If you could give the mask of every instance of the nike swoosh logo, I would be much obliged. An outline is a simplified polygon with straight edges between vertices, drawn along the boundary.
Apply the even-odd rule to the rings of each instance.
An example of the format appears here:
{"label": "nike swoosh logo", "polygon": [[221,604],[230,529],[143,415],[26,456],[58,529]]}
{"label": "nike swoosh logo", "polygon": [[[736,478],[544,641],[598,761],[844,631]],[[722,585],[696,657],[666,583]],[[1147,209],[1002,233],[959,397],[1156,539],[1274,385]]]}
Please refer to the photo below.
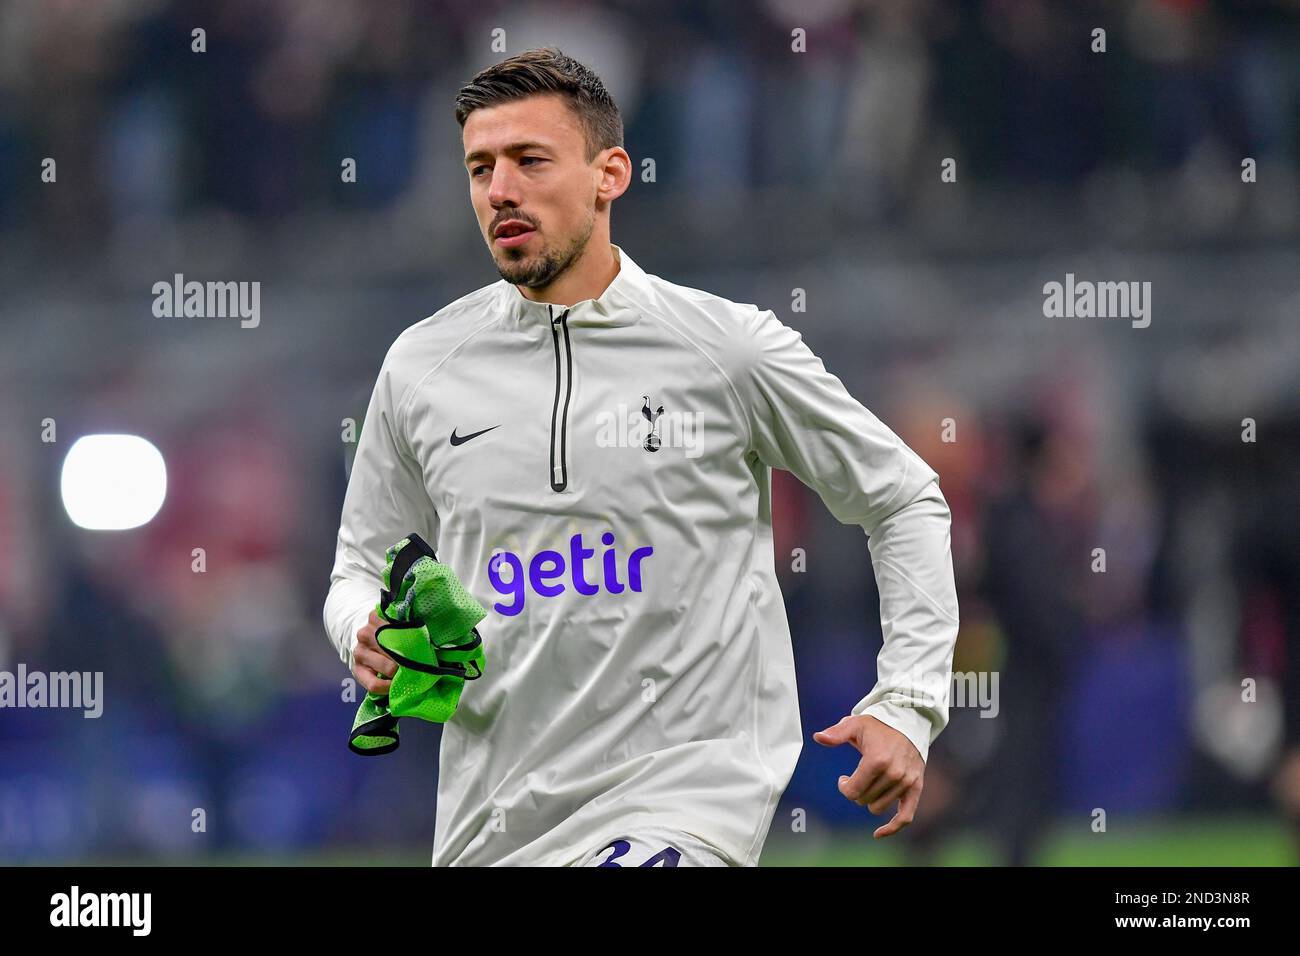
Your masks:
{"label": "nike swoosh logo", "polygon": [[450,439],[450,445],[457,446],[494,429],[501,426],[497,425],[469,434],[462,436],[458,436],[454,427]]}

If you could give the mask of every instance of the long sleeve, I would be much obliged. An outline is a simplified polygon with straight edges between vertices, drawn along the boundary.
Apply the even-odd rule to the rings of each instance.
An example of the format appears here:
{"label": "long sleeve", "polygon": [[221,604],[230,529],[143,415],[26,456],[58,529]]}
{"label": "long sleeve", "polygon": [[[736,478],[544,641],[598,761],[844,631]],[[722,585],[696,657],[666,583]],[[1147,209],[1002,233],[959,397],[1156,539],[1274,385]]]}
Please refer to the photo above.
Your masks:
{"label": "long sleeve", "polygon": [[322,611],[327,634],[343,662],[350,665],[357,632],[365,623],[378,601],[387,549],[414,530],[433,543],[437,538],[437,516],[426,489],[419,464],[410,451],[399,415],[401,397],[393,368],[395,345],[386,357],[370,399],[360,434],[343,505],[330,588]]}
{"label": "long sleeve", "polygon": [[794,331],[768,311],[759,311],[748,326],[735,384],[749,421],[751,450],[768,466],[787,470],[816,492],[840,523],[860,525],[866,533],[880,599],[883,645],[877,660],[877,684],[850,710],[853,715],[869,714],[905,735],[926,759],[930,744],[947,724],[952,658],[958,627],[958,609],[950,546],[950,511],[938,485],[938,475],[871,412],[855,400]]}
{"label": "long sleeve", "polygon": [[851,709],[853,715],[869,714],[905,734],[926,760],[929,746],[947,724],[953,653],[958,630],[958,610],[950,547],[951,513],[935,479],[907,504],[880,523],[870,537],[869,546],[880,599],[880,612],[884,642],[877,660],[878,679],[874,688]]}

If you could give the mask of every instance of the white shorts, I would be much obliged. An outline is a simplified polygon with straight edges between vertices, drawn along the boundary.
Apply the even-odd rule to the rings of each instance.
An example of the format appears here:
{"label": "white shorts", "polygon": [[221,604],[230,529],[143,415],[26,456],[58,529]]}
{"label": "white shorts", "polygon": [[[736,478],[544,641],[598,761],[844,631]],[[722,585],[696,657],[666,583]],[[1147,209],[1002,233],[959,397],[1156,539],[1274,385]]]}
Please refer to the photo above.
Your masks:
{"label": "white shorts", "polygon": [[668,827],[652,826],[633,826],[624,834],[606,841],[577,861],[576,866],[606,867],[733,866],[730,860],[714,847],[689,834]]}

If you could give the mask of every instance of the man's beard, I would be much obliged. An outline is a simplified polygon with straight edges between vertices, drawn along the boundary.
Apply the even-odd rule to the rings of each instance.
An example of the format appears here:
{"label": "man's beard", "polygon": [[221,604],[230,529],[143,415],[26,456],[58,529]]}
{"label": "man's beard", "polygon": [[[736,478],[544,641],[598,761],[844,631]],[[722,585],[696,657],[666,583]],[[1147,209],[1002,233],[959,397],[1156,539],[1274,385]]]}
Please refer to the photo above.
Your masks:
{"label": "man's beard", "polygon": [[493,256],[499,275],[510,283],[532,289],[546,287],[558,279],[580,256],[588,243],[594,224],[594,216],[587,221],[584,231],[573,239],[564,250],[558,251],[545,250],[535,257],[512,262],[503,262]]}

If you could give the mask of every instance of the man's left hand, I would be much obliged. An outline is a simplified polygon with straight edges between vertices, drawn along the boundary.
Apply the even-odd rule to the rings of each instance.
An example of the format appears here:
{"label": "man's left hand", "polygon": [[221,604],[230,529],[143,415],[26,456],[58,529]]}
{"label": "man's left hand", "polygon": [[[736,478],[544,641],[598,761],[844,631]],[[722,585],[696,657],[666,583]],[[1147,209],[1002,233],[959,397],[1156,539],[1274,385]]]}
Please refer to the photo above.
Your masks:
{"label": "man's left hand", "polygon": [[813,735],[814,740],[825,746],[836,746],[849,742],[863,755],[853,775],[839,777],[839,790],[846,798],[866,807],[875,815],[882,815],[896,801],[900,802],[898,811],[888,823],[878,828],[873,835],[877,839],[894,834],[912,822],[922,793],[925,764],[919,752],[906,736],[871,715],[845,716],[836,724]]}

